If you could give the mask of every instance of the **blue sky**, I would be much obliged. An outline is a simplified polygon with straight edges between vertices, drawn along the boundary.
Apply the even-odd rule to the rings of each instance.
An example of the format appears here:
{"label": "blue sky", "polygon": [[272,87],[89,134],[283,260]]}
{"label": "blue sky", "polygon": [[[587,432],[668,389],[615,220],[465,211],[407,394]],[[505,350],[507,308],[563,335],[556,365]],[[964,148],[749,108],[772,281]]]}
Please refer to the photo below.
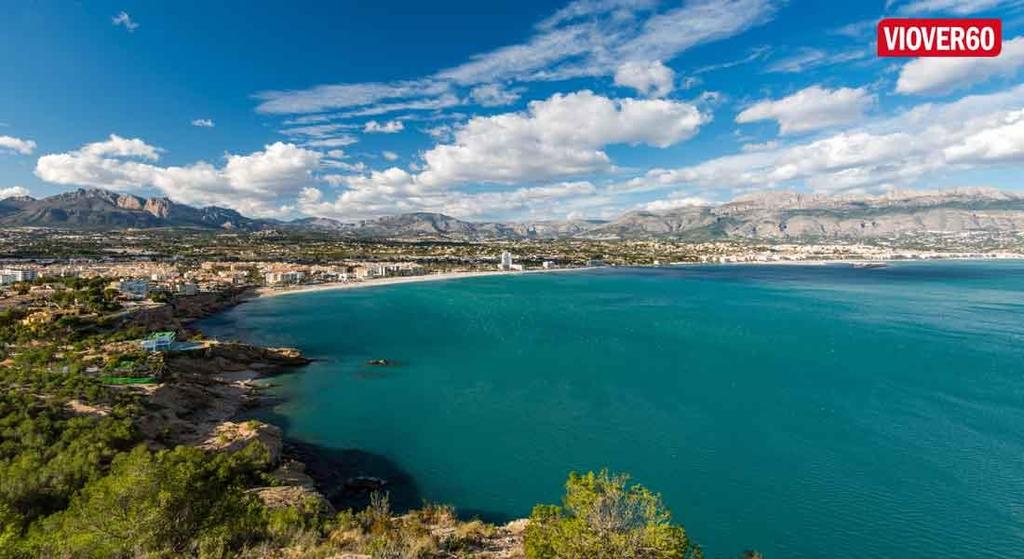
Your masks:
{"label": "blue sky", "polygon": [[[570,3],[464,2],[8,2],[0,10],[0,194],[44,196],[85,185],[198,204],[229,206],[251,215],[286,218],[308,215],[355,219],[407,211],[440,211],[468,219],[537,219],[611,216],[624,211],[721,202],[758,190],[785,189],[832,194],[879,194],[895,188],[991,187],[1018,190],[1024,156],[1024,30],[1024,3],[1019,0],[907,0],[884,2],[578,0]],[[876,59],[873,26],[883,16],[1001,17],[1004,25],[1004,53],[997,59]]]}

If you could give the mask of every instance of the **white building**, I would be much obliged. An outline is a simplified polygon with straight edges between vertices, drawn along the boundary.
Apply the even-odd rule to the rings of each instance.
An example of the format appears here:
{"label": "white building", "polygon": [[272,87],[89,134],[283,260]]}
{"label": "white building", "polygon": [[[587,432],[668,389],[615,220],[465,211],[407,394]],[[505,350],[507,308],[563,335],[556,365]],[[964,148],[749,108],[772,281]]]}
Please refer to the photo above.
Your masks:
{"label": "white building", "polygon": [[197,284],[193,282],[180,282],[174,284],[174,291],[181,295],[188,296],[195,295],[199,293],[199,289]]}
{"label": "white building", "polygon": [[297,271],[292,271],[288,272],[270,272],[265,275],[265,280],[267,285],[294,284],[301,282],[305,277],[305,272]]}
{"label": "white building", "polygon": [[26,269],[2,269],[0,272],[0,285],[5,285],[18,282],[27,281],[32,281],[36,279],[37,275],[34,270]]}
{"label": "white building", "polygon": [[509,271],[513,269],[513,258],[511,253],[507,251],[502,252],[499,267],[500,270]]}
{"label": "white building", "polygon": [[149,293],[150,288],[148,280],[142,279],[129,279],[117,282],[116,289],[124,295],[133,298],[144,299]]}
{"label": "white building", "polygon": [[142,349],[152,352],[165,351],[170,350],[174,343],[176,335],[174,331],[167,331],[163,332],[155,332],[145,339],[140,341],[140,345]]}

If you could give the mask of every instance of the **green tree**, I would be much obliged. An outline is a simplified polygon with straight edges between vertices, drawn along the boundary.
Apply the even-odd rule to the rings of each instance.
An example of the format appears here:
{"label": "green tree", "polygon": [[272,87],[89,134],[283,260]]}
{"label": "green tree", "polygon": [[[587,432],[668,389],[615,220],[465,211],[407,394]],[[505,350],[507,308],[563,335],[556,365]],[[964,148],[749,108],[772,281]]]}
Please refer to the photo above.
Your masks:
{"label": "green tree", "polygon": [[134,557],[226,557],[246,543],[258,539],[263,533],[262,507],[255,497],[245,493],[244,488],[258,469],[265,465],[266,450],[255,443],[248,450],[233,454],[210,454],[190,446],[153,453],[141,446],[115,458],[108,475],[87,485],[71,502],[67,510],[50,518],[33,532],[30,546],[34,552],[44,556],[121,558]]}
{"label": "green tree", "polygon": [[566,492],[562,506],[540,505],[534,508],[525,536],[525,551],[528,559],[701,559],[703,555],[699,547],[690,542],[683,527],[672,524],[670,511],[663,505],[660,496],[637,484],[629,485],[629,477],[624,475],[611,475],[606,469],[599,473],[571,474],[566,484]]}
{"label": "green tree", "polygon": [[151,301],[160,303],[164,303],[169,302],[171,298],[170,294],[166,291],[160,290],[154,290],[149,293],[148,297]]}

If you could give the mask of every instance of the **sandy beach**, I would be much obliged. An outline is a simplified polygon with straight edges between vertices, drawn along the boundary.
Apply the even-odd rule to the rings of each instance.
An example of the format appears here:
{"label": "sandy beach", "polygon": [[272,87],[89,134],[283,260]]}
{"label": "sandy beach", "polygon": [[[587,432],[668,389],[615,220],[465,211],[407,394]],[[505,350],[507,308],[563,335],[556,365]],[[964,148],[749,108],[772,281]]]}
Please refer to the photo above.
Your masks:
{"label": "sandy beach", "polygon": [[[413,276],[385,278],[362,281],[329,283],[314,285],[303,285],[277,288],[265,287],[256,290],[257,297],[273,297],[294,294],[343,289],[358,289],[418,282],[453,280],[476,277],[566,272],[591,270],[595,267],[573,267],[571,268],[536,269],[520,271],[469,271],[437,273]],[[878,259],[865,258],[809,260],[742,261],[717,263],[707,262],[669,262],[666,266],[764,265],[821,266],[841,264],[853,265],[862,264],[888,264],[904,262],[918,262],[936,260],[1023,260],[1024,255],[1010,254],[1000,254],[996,256],[982,257],[975,255],[945,255],[914,258]],[[631,267],[645,267],[640,264]]]}
{"label": "sandy beach", "polygon": [[594,269],[586,267],[538,269],[519,271],[470,271],[437,273],[413,276],[385,278],[371,280],[350,282],[338,282],[314,285],[273,288],[266,287],[255,290],[258,297],[274,297],[294,294],[345,289],[357,289],[411,283],[448,280],[453,280],[476,277],[496,276],[579,271]]}

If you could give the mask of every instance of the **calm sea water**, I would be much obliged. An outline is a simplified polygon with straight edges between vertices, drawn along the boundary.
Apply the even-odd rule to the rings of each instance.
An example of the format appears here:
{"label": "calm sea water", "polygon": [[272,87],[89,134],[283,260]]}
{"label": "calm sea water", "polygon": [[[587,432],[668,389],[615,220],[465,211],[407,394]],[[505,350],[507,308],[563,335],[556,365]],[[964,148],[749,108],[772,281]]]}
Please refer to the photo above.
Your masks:
{"label": "calm sea water", "polygon": [[[935,262],[896,264],[884,269],[855,269],[849,266],[734,266],[633,269],[484,278],[288,296],[254,301],[204,322],[207,331],[262,343],[297,346],[322,362],[276,380],[286,401],[274,410],[292,437],[336,449],[359,448],[409,474],[414,495],[497,520],[527,515],[536,502],[558,502],[567,471],[606,468],[625,472],[659,493],[711,557],[731,558],[745,548],[759,548],[770,558],[1024,558],[1024,262]],[[393,359],[395,367],[373,368],[367,359]]]}

